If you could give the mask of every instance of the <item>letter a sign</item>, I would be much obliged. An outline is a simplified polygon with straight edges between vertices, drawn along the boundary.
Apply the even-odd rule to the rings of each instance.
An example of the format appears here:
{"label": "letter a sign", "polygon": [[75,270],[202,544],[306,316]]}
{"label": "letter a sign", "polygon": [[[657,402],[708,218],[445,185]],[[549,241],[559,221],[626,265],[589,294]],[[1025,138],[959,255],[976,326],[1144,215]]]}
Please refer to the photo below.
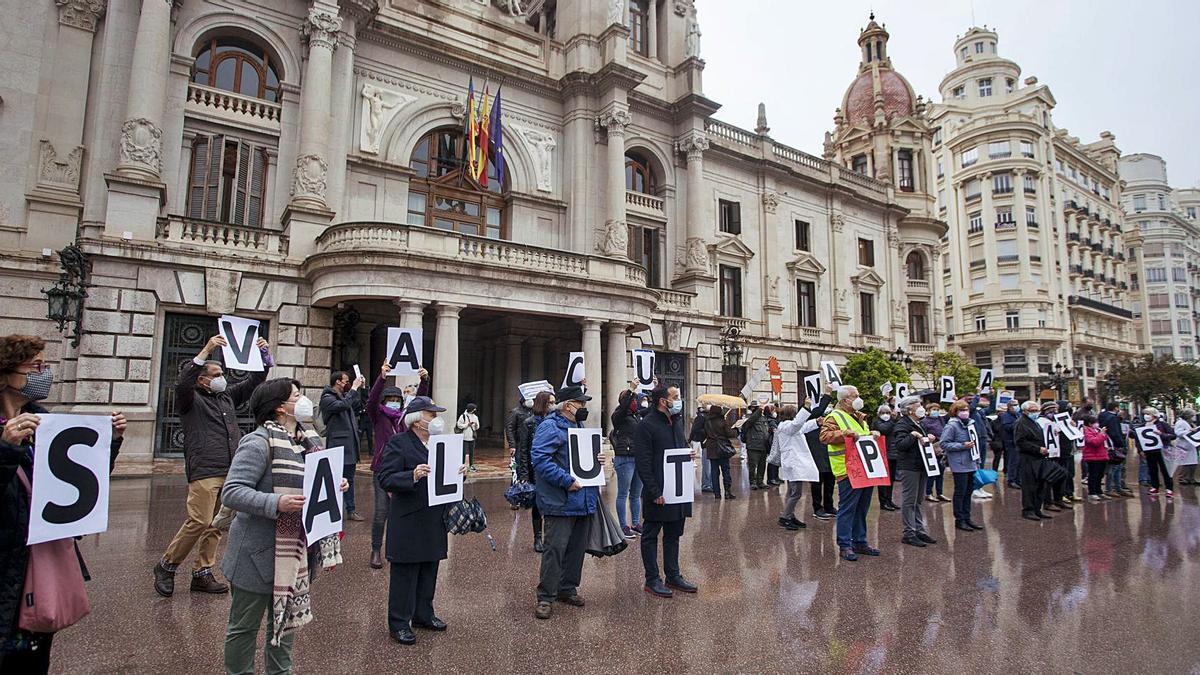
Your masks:
{"label": "letter a sign", "polygon": [[886,486],[890,485],[889,471],[886,456],[885,438],[881,437],[877,438],[870,435],[858,437],[854,443],[847,443],[846,462],[847,475],[855,489],[874,486]]}
{"label": "letter a sign", "polygon": [[107,531],[109,498],[109,468],[111,452],[111,418],[107,416],[93,416],[62,414],[41,414],[37,431],[33,461],[33,480],[27,544],[34,544]]}
{"label": "letter a sign", "polygon": [[600,487],[606,484],[603,468],[598,459],[602,447],[601,433],[599,429],[585,428],[572,428],[568,430],[569,469],[571,474],[583,487]]}
{"label": "letter a sign", "polygon": [[664,449],[663,460],[663,491],[662,495],[666,504],[690,503],[694,502],[695,484],[695,469],[690,448]]}
{"label": "letter a sign", "polygon": [[391,374],[397,376],[416,375],[421,367],[423,342],[423,328],[407,328],[389,327],[387,334],[387,358],[392,367]]}
{"label": "letter a sign", "polygon": [[302,516],[307,542],[310,546],[326,537],[337,534],[343,530],[343,495],[340,489],[340,484],[343,477],[343,448],[339,446],[321,451],[306,453],[303,483],[303,494],[305,498]]}

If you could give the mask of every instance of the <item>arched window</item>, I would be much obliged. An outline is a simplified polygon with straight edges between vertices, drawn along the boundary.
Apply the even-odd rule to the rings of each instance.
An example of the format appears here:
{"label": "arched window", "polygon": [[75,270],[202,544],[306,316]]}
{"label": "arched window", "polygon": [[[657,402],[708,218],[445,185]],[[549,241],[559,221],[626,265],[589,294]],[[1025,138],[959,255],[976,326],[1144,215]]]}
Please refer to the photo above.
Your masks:
{"label": "arched window", "polygon": [[264,48],[250,41],[233,37],[217,37],[199,45],[191,81],[211,87],[273,102],[280,102],[280,80],[276,66]]}
{"label": "arched window", "polygon": [[626,190],[634,192],[654,195],[657,191],[657,184],[649,163],[642,155],[635,153],[626,154],[625,163],[625,174]]}
{"label": "arched window", "polygon": [[906,259],[907,278],[915,280],[927,280],[926,269],[926,263],[924,255],[917,251],[911,251]]}
{"label": "arched window", "polygon": [[462,131],[456,128],[436,130],[423,137],[414,150],[410,163],[415,175],[410,181],[407,223],[414,225],[426,225],[452,231],[498,239],[507,239],[509,235],[505,213],[506,201],[502,195],[506,188],[497,177],[495,164],[489,156],[487,171],[487,188],[466,173],[466,144]]}

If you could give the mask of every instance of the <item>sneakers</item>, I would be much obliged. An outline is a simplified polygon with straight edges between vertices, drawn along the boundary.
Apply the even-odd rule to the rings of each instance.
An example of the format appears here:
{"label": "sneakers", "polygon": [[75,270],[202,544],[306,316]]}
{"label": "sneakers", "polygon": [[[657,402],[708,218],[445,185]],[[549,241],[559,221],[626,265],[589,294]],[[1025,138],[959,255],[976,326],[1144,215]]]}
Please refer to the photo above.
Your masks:
{"label": "sneakers", "polygon": [[346,519],[350,521],[360,522],[365,521],[364,517],[356,511],[351,511],[346,515]]}
{"label": "sneakers", "polygon": [[552,612],[552,606],[550,602],[540,601],[536,604],[535,612],[535,616],[537,619],[544,620],[551,618]]}
{"label": "sneakers", "polygon": [[190,590],[194,592],[200,592],[214,594],[223,594],[229,592],[229,584],[219,581],[214,577],[210,569],[206,568],[193,573]]}
{"label": "sneakers", "polygon": [[558,595],[556,599],[559,602],[576,607],[585,607],[585,602],[583,598],[577,594],[571,595]]}
{"label": "sneakers", "polygon": [[643,526],[640,524],[635,524],[629,527],[634,532],[639,536],[643,534]]}
{"label": "sneakers", "polygon": [[175,570],[166,568],[161,560],[154,567],[153,571],[154,579],[154,589],[161,597],[172,597],[175,583]]}
{"label": "sneakers", "polygon": [[1102,497],[1099,495],[1090,495],[1088,498],[1089,502],[1094,503],[1098,503],[1102,501]]}
{"label": "sneakers", "polygon": [[633,529],[628,526],[622,526],[622,532],[625,539],[629,540],[636,539],[636,535],[633,530]]}
{"label": "sneakers", "polygon": [[1160,493],[1158,488],[1153,488],[1152,486],[1148,492],[1148,494],[1152,496],[1156,496]]}
{"label": "sneakers", "polygon": [[800,530],[799,526],[792,522],[792,519],[781,517],[778,520],[778,524],[785,529],[792,531]]}
{"label": "sneakers", "polygon": [[818,510],[813,513],[813,517],[819,520],[826,521],[830,520],[834,517],[823,510]]}
{"label": "sneakers", "polygon": [[1166,495],[1168,499],[1172,499],[1174,496],[1174,492],[1170,489],[1166,491]]}
{"label": "sneakers", "polygon": [[985,500],[994,498],[992,494],[980,488],[975,490],[972,494],[972,498],[979,500]]}

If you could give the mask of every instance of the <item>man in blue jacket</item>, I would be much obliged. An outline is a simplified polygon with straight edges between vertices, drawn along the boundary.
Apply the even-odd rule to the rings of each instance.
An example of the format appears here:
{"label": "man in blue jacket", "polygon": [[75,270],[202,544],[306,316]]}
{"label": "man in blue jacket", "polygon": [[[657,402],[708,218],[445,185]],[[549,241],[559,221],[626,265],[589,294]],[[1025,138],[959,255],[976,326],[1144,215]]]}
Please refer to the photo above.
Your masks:
{"label": "man in blue jacket", "polygon": [[[577,594],[589,530],[590,515],[599,507],[599,489],[594,487],[582,487],[569,471],[568,429],[581,427],[587,416],[586,402],[591,399],[580,386],[570,386],[559,390],[556,397],[558,407],[539,424],[532,440],[531,459],[536,478],[536,503],[544,519],[544,551],[541,561],[535,618],[548,620],[552,613],[552,602],[556,600],[577,607],[584,607],[584,600]],[[597,460],[603,464],[603,456]]]}
{"label": "man in blue jacket", "polygon": [[[995,406],[991,403],[989,394],[976,394],[969,402],[970,419],[979,439],[980,460],[977,464],[977,468],[986,468],[987,456],[987,450],[991,445],[993,431],[987,417],[995,413]],[[975,499],[990,499],[995,496],[980,487],[971,494]]]}

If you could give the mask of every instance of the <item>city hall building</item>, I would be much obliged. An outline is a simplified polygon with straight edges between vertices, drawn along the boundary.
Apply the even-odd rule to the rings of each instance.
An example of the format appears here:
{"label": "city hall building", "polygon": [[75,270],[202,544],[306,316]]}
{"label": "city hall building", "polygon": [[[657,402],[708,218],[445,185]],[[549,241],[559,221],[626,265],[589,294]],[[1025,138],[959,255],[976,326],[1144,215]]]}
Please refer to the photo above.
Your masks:
{"label": "city hall building", "polygon": [[[487,438],[494,439],[522,381],[561,381],[570,351],[585,352],[592,407],[608,412],[630,377],[630,349],[653,349],[660,380],[680,386],[690,406],[700,392],[736,392],[771,355],[782,365],[784,400],[797,401],[800,377],[870,346],[918,359],[947,346],[948,306],[962,322],[961,304],[1004,300],[1006,272],[988,273],[982,297],[946,299],[946,290],[968,285],[966,249],[947,245],[947,221],[962,217],[944,208],[929,106],[891,65],[887,31],[873,20],[845,45],[861,54],[819,158],[773,139],[764,109],[753,131],[720,122],[719,103],[704,96],[701,33],[693,0],[587,2],[444,0],[225,0],[37,0],[24,4],[2,47],[11,74],[1,86],[0,246],[0,330],[53,337],[47,356],[57,372],[53,403],[73,412],[123,410],[132,422],[120,462],[133,466],[181,452],[172,385],[180,363],[196,355],[224,313],[260,320],[276,358],[274,375],[295,377],[313,390],[326,384],[330,369],[359,365],[372,378],[384,360],[387,326],[422,327],[434,396],[452,414],[476,401]],[[502,100],[503,160],[477,179],[463,171],[468,86]],[[1113,251],[1091,249],[1091,268],[1107,289],[1124,277]],[[1021,292],[1037,294],[1035,250],[1019,242]],[[1085,162],[1089,149],[1065,150],[1109,187],[1112,167]],[[1101,300],[1066,302],[1114,324]],[[1037,203],[1045,229],[1064,207]],[[47,319],[49,288],[64,329]],[[78,313],[69,298],[82,289],[87,294]],[[1067,142],[1043,133],[1038,148]],[[934,281],[947,268],[952,284]]]}

